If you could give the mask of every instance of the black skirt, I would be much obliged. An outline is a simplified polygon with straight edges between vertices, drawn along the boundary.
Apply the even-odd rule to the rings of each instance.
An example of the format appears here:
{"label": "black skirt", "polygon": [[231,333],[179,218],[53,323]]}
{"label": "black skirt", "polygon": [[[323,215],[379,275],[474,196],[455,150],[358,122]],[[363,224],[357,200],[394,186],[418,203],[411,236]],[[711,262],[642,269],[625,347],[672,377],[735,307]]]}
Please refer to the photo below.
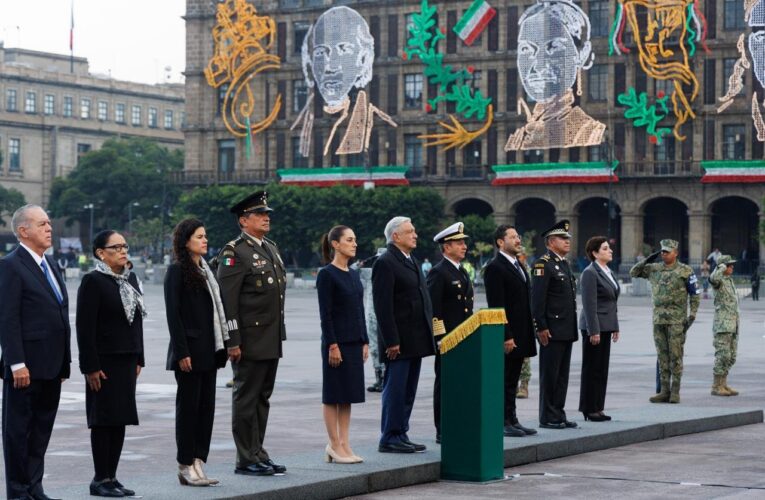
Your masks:
{"label": "black skirt", "polygon": [[337,367],[331,367],[328,362],[328,346],[322,344],[322,369],[323,375],[322,400],[323,404],[342,404],[361,403],[365,401],[364,378],[363,345],[362,341],[357,343],[339,344],[342,358],[341,364]]}
{"label": "black skirt", "polygon": [[136,367],[138,363],[138,354],[111,354],[99,356],[100,365],[107,378],[101,380],[101,389],[97,392],[92,391],[86,381],[86,410],[88,427],[105,426],[138,425],[138,419],[136,403]]}

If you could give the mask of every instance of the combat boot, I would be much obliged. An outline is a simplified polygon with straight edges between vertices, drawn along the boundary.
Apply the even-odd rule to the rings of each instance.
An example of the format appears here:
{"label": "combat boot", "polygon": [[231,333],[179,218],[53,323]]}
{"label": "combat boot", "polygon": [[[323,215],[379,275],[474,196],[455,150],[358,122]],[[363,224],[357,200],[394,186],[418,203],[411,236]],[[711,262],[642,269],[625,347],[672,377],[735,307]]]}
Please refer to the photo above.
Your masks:
{"label": "combat boot", "polygon": [[374,392],[381,393],[383,388],[382,389],[383,381],[383,374],[381,369],[375,369],[375,382],[367,388],[367,392]]}
{"label": "combat boot", "polygon": [[721,381],[722,386],[726,389],[730,396],[735,396],[739,395],[739,391],[734,390],[734,389],[727,385],[727,374],[722,377],[722,383]]}
{"label": "combat boot", "polygon": [[650,403],[665,403],[669,401],[670,394],[669,387],[669,381],[662,379],[660,385],[660,392],[649,398]]}
{"label": "combat boot", "polygon": [[718,396],[731,396],[730,392],[726,390],[725,386],[723,384],[723,376],[719,375],[714,375],[714,379],[711,392],[711,395]]}
{"label": "combat boot", "polygon": [[670,396],[669,399],[669,403],[675,404],[680,403],[680,397],[679,393],[680,389],[680,383],[679,379],[673,379],[671,386]]}
{"label": "combat boot", "polygon": [[517,391],[516,398],[520,399],[524,399],[528,398],[528,381],[524,380],[522,382],[521,380],[519,387]]}

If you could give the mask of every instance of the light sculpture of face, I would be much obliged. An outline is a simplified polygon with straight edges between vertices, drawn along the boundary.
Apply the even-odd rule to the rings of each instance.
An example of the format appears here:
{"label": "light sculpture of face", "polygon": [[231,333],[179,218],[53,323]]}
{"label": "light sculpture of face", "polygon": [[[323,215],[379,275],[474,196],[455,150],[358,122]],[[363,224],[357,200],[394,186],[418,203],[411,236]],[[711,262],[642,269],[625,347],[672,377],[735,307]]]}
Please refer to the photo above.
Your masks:
{"label": "light sculpture of face", "polygon": [[312,30],[312,49],[309,55],[312,73],[318,90],[327,104],[333,106],[341,104],[354,86],[362,88],[370,81],[374,54],[374,42],[367,23],[357,12],[347,7],[342,6],[330,9],[320,16]]}
{"label": "light sculpture of face", "polygon": [[[591,49],[589,40],[589,21],[582,11],[571,2],[554,0],[535,4],[521,19],[518,40],[517,64],[523,86],[529,98],[535,101],[544,103],[561,96],[576,83],[577,70],[589,68],[584,64],[589,60]],[[581,49],[577,46],[576,39],[587,38]]]}
{"label": "light sculpture of face", "polygon": [[759,32],[754,32],[749,35],[749,50],[752,58],[753,68],[753,73],[760,83],[761,85],[765,85],[765,31],[757,31]]}

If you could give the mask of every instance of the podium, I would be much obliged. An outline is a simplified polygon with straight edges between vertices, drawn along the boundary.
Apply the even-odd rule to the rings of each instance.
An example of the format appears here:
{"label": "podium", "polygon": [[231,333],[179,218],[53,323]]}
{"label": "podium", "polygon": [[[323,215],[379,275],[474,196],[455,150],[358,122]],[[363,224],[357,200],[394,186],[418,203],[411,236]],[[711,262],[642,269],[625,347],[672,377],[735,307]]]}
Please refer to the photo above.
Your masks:
{"label": "podium", "polygon": [[441,479],[480,482],[502,479],[504,475],[504,437],[503,433],[504,417],[504,326],[507,322],[504,309],[483,309],[474,314],[442,339],[439,345],[441,363]]}

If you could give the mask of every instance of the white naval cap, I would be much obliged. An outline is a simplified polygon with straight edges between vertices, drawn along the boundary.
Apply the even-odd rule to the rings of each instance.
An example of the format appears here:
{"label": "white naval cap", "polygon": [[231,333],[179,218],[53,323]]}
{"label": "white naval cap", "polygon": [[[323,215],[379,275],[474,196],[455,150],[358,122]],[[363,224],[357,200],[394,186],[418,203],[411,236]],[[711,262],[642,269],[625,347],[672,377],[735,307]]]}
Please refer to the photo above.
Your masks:
{"label": "white naval cap", "polygon": [[464,224],[461,222],[456,222],[440,232],[433,238],[433,241],[439,243],[445,243],[446,241],[459,240],[469,238],[469,236],[464,234]]}

